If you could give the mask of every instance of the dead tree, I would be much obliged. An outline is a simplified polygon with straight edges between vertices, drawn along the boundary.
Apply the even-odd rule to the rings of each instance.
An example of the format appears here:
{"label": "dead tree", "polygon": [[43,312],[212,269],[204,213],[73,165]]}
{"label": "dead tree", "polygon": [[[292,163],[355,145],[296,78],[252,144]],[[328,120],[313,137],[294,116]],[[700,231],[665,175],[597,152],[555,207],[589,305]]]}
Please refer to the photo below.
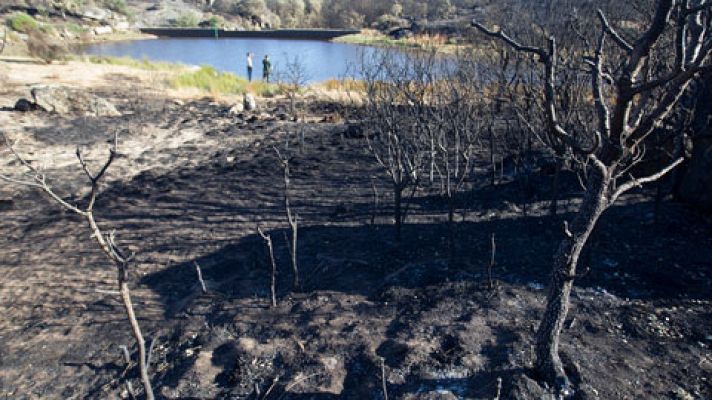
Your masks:
{"label": "dead tree", "polygon": [[289,113],[294,118],[298,118],[296,107],[296,101],[297,97],[309,81],[309,76],[306,70],[304,63],[300,57],[296,56],[292,58],[288,58],[284,66],[276,71],[276,76],[277,84],[280,89],[286,96],[289,102]]}
{"label": "dead tree", "polygon": [[364,113],[365,117],[363,121],[364,135],[369,151],[391,180],[393,191],[393,213],[396,230],[396,240],[400,242],[402,226],[408,211],[403,205],[404,193],[408,188],[412,188],[411,197],[414,195],[427,161],[433,159],[428,136],[425,132],[426,126],[419,111],[423,109],[424,89],[422,85],[423,77],[415,77],[415,67],[419,61],[416,54],[399,57],[399,53],[384,51],[374,55],[373,59],[363,61],[361,65],[361,76],[365,86]]}
{"label": "dead tree", "polygon": [[154,396],[148,373],[146,346],[134,309],[128,284],[128,269],[135,255],[127,252],[116,244],[114,230],[107,234],[99,227],[94,216],[94,208],[102,180],[105,176],[106,172],[117,157],[117,146],[118,138],[115,134],[113,146],[110,150],[108,158],[99,171],[93,174],[83,157],[79,147],[76,151],[76,156],[83,171],[90,183],[90,191],[86,205],[82,207],[75,205],[64,199],[51,187],[44,173],[34,167],[18,153],[14,149],[9,140],[3,135],[8,148],[16,159],[26,170],[21,179],[0,174],[0,179],[10,183],[40,189],[54,201],[62,207],[75,213],[84,218],[91,233],[102,251],[115,266],[117,273],[117,281],[119,292],[128,320],[133,335],[137,343],[138,351],[140,376],[144,389],[146,399],[153,400]]}
{"label": "dead tree", "polygon": [[276,280],[277,268],[275,259],[274,254],[273,243],[270,235],[266,234],[262,231],[261,227],[257,226],[258,233],[262,238],[264,240],[267,247],[269,260],[271,265],[271,281],[270,286],[272,307],[277,307],[276,288]]}
{"label": "dead tree", "polygon": [[285,211],[288,224],[290,228],[291,238],[287,238],[287,245],[289,250],[291,263],[293,271],[293,286],[294,290],[300,290],[300,284],[298,262],[298,215],[292,212],[289,193],[290,189],[290,168],[289,166],[290,158],[282,156],[278,149],[274,147],[283,170],[284,182],[284,197]]}
{"label": "dead tree", "polygon": [[462,189],[473,168],[473,160],[477,147],[480,131],[479,99],[483,96],[471,82],[478,80],[479,76],[474,58],[461,54],[453,70],[440,77],[435,85],[428,109],[433,110],[430,121],[434,126],[431,131],[436,132],[435,163],[437,171],[440,177],[443,194],[447,201],[448,223],[448,246],[451,259],[455,257],[455,198]]}
{"label": "dead tree", "polygon": [[556,88],[559,55],[555,36],[548,36],[546,47],[524,45],[501,30],[490,30],[474,20],[472,25],[483,33],[518,51],[534,55],[543,66],[544,74],[541,91],[544,97],[546,130],[561,139],[573,159],[581,162],[586,171],[586,190],[578,213],[571,224],[564,223],[564,237],[555,254],[546,308],[536,336],[536,368],[541,377],[564,392],[570,392],[570,385],[558,352],[560,334],[569,308],[570,293],[575,279],[579,257],[600,216],[623,194],[646,183],[656,181],[682,163],[682,158],[675,158],[653,173],[646,176],[636,176],[634,167],[644,159],[646,141],[657,127],[665,122],[692,81],[709,77],[712,45],[710,1],[656,0],[652,19],[634,40],[626,39],[607,19],[603,12],[599,11],[600,30],[590,54],[581,61],[589,68],[590,85],[593,101],[588,105],[595,118],[595,127],[589,130],[583,123],[579,132],[565,129],[559,121],[558,112],[561,95]]}

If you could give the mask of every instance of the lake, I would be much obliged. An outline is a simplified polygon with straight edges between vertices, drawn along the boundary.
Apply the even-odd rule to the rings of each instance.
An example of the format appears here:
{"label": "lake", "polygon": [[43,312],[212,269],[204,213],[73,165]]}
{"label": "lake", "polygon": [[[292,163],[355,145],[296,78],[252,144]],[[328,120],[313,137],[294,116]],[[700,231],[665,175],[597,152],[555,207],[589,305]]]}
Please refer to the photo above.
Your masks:
{"label": "lake", "polygon": [[202,38],[159,38],[161,39],[101,43],[89,45],[82,49],[83,54],[134,58],[192,65],[210,65],[221,71],[230,71],[246,78],[246,56],[248,51],[254,53],[254,69],[253,78],[262,79],[262,60],[265,54],[270,56],[274,70],[278,71],[287,61],[298,57],[304,66],[309,82],[316,82],[345,77],[363,57],[376,50],[372,47],[313,40],[304,40],[245,38],[211,39]]}

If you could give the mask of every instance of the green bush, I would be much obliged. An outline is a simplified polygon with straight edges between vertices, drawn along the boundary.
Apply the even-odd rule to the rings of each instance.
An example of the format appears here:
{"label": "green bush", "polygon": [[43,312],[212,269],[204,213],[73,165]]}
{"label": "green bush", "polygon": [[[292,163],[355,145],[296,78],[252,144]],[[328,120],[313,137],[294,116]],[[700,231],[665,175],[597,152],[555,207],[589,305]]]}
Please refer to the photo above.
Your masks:
{"label": "green bush", "polygon": [[39,23],[31,16],[25,13],[19,13],[9,18],[9,24],[12,29],[18,32],[24,33],[28,33],[35,30],[39,29]]}
{"label": "green bush", "polygon": [[129,15],[129,11],[125,0],[103,0],[104,6],[110,10],[124,15]]}
{"label": "green bush", "polygon": [[177,18],[174,22],[174,26],[184,28],[198,27],[200,21],[198,16],[193,13],[185,13]]}
{"label": "green bush", "polygon": [[220,28],[224,26],[225,25],[225,21],[222,17],[214,15],[212,16],[206,20],[212,28]]}
{"label": "green bush", "polygon": [[76,34],[81,34],[85,33],[89,31],[89,29],[78,24],[74,23],[68,23],[64,25],[64,28],[68,30],[70,32]]}

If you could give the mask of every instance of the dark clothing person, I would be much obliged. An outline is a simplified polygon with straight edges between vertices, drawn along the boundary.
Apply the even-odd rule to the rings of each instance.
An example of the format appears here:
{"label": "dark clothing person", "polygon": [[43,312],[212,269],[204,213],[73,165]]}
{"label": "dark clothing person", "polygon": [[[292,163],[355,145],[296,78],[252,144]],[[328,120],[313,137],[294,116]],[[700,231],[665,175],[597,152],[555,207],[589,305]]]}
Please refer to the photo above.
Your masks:
{"label": "dark clothing person", "polygon": [[272,66],[268,56],[264,56],[266,57],[263,60],[263,79],[265,82],[269,82],[272,68]]}

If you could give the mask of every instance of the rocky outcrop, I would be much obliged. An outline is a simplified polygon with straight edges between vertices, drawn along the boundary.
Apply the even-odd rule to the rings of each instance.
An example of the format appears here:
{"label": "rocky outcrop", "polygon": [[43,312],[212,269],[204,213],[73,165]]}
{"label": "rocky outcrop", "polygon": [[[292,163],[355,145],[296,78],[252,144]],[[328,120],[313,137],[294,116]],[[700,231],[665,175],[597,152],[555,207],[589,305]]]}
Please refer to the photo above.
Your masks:
{"label": "rocky outcrop", "polygon": [[36,86],[31,89],[32,98],[35,105],[44,111],[66,116],[72,115],[102,117],[113,117],[122,115],[114,105],[107,100],[81,90],[73,89],[57,85],[50,85],[46,86]]}
{"label": "rocky outcrop", "polygon": [[72,10],[72,14],[80,18],[96,21],[106,21],[112,17],[112,12],[106,9],[98,7],[92,6],[85,6],[73,11]]}

